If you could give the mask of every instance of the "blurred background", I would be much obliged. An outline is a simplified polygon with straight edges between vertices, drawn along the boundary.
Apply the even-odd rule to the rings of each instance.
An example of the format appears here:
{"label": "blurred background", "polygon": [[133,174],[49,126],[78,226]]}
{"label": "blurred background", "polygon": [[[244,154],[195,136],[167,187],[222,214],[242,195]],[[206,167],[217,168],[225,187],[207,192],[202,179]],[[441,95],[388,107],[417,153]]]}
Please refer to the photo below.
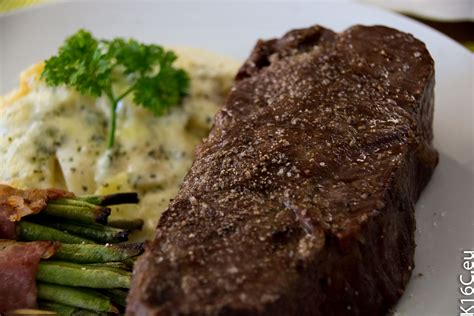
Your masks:
{"label": "blurred background", "polygon": [[[376,6],[400,13],[429,26],[445,34],[461,44],[474,53],[474,0],[324,0],[334,2],[358,2]],[[0,0],[0,16],[4,14],[10,14],[16,10],[19,10],[59,0]],[[94,0],[97,1],[105,1],[114,2],[109,0]],[[85,1],[83,0],[68,0],[71,1]]]}

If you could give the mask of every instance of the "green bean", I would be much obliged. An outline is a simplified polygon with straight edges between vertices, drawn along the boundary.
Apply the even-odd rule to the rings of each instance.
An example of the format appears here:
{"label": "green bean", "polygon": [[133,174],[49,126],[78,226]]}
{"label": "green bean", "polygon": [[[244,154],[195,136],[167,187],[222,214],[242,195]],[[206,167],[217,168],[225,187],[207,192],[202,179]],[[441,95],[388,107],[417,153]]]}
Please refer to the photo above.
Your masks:
{"label": "green bean", "polygon": [[100,288],[129,288],[131,279],[131,274],[130,272],[114,268],[106,267],[90,266],[66,262],[49,260],[47,261],[42,261],[39,266],[36,278],[40,281],[57,284],[77,287]]}
{"label": "green bean", "polygon": [[80,263],[94,263],[115,262],[124,260],[141,254],[143,250],[143,246],[141,243],[137,244],[126,244],[104,245],[82,244],[83,245],[75,244],[64,244],[63,242],[53,257],[59,259]]}
{"label": "green bean", "polygon": [[139,258],[137,257],[132,257],[128,258],[122,261],[122,263],[126,264],[130,269],[133,269],[133,267],[135,263],[135,261]]}
{"label": "green bean", "polygon": [[71,306],[64,305],[50,302],[39,302],[39,307],[44,310],[52,311],[56,313],[61,316],[70,316],[74,315],[74,313],[78,308]]}
{"label": "green bean", "polygon": [[57,315],[56,313],[48,310],[28,309],[16,309],[18,310],[7,311],[4,316],[23,315]]}
{"label": "green bean", "polygon": [[107,218],[110,214],[110,209],[104,207],[96,206],[93,208],[87,206],[83,206],[62,204],[55,203],[55,200],[48,203],[46,208],[42,210],[41,214],[70,219],[76,221],[86,223],[107,223]]}
{"label": "green bean", "polygon": [[122,271],[126,271],[131,272],[132,270],[128,265],[122,262],[107,262],[103,263],[94,263],[84,264],[85,267],[97,267],[105,269],[109,269],[112,271],[118,271],[116,270]]}
{"label": "green bean", "polygon": [[139,201],[137,193],[133,192],[127,193],[121,193],[113,194],[102,196],[93,195],[89,196],[82,196],[76,197],[77,200],[84,201],[93,204],[97,205],[106,206],[124,204],[137,204]]}
{"label": "green bean", "polygon": [[28,241],[43,240],[49,240],[60,241],[66,243],[74,244],[89,243],[93,243],[93,241],[70,234],[57,229],[56,229],[27,221],[23,220],[18,223],[20,239]]}
{"label": "green bean", "polygon": [[58,199],[49,201],[48,204],[57,205],[62,205],[75,206],[83,208],[87,208],[96,209],[97,205],[73,198],[61,198],[63,199]]}
{"label": "green bean", "polygon": [[126,305],[127,292],[121,289],[106,289],[101,291],[103,294],[111,298],[112,302],[118,305],[125,307]]}
{"label": "green bean", "polygon": [[107,312],[118,313],[118,309],[112,304],[110,298],[96,291],[80,288],[75,288],[46,283],[38,282],[37,286],[38,294],[38,298],[42,300],[47,300],[52,302],[99,312]]}
{"label": "green bean", "polygon": [[68,220],[58,220],[57,218],[41,216],[38,216],[34,218],[38,223],[79,236],[101,243],[115,243],[129,240],[128,239],[129,231],[103,225],[90,223],[88,224],[75,222]]}
{"label": "green bean", "polygon": [[45,301],[40,301],[38,306],[42,309],[55,312],[57,314],[55,315],[64,316],[88,316],[107,315],[107,313],[101,313],[75,307],[56,303]]}

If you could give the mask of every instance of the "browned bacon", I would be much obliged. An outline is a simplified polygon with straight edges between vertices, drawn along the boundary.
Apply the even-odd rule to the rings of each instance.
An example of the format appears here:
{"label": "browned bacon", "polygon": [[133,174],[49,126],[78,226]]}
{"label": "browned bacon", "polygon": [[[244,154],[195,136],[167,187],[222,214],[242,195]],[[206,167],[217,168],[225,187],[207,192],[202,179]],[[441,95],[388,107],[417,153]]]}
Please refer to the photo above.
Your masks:
{"label": "browned bacon", "polygon": [[2,224],[2,228],[0,228],[0,238],[14,239],[13,229],[14,232],[14,225],[8,221],[12,222],[19,221],[22,217],[40,212],[40,211],[46,207],[48,201],[66,197],[70,197],[74,196],[72,193],[58,189],[35,189],[25,190],[17,189],[7,185],[0,184],[0,223]]}
{"label": "browned bacon", "polygon": [[45,241],[39,241],[23,243],[10,240],[0,240],[0,314],[13,310],[21,308],[32,308],[36,307],[37,292],[36,285],[36,275],[40,259],[45,259],[51,257],[59,246],[59,242]]}
{"label": "browned bacon", "polygon": [[5,185],[0,184],[0,315],[7,311],[22,308],[31,308],[36,306],[37,293],[36,286],[36,275],[40,259],[46,259],[53,255],[59,244],[58,242],[46,241],[38,241],[25,243],[14,241],[16,237],[16,226],[15,222],[28,215],[35,214],[39,212],[46,207],[48,201],[65,197],[73,196],[73,194],[62,190],[54,189],[41,189],[21,190]]}

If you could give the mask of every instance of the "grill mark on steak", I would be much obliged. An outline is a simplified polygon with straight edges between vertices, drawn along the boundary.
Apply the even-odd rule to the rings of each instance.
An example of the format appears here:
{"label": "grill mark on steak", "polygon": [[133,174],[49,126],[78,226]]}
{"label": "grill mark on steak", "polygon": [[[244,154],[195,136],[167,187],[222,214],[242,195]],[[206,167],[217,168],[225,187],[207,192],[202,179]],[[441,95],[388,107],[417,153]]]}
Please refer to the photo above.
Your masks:
{"label": "grill mark on steak", "polygon": [[259,42],[238,73],[236,82],[223,108],[216,116],[215,124],[208,138],[196,151],[196,159],[178,194],[160,220],[155,239],[136,264],[127,309],[128,315],[348,315],[383,315],[394,305],[402,294],[414,266],[414,203],[429,179],[437,163],[438,156],[432,145],[434,65],[425,45],[410,35],[382,26],[355,26],[338,34],[317,25],[306,29],[291,31],[280,39]]}

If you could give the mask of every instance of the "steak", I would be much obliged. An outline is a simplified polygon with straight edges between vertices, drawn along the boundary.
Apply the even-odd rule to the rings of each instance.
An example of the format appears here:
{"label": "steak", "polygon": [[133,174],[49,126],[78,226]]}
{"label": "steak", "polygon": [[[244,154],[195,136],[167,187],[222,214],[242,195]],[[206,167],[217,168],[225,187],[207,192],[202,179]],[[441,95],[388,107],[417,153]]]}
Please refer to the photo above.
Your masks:
{"label": "steak", "polygon": [[159,221],[155,239],[147,245],[146,252],[136,264],[127,310],[128,315],[383,315],[400,299],[414,267],[414,205],[438,162],[438,155],[432,144],[434,63],[424,44],[411,35],[383,26],[364,26],[356,25],[338,34],[319,26],[291,31],[279,39],[259,41],[237,75],[235,84],[216,120],[209,137],[197,148],[195,161],[179,192]]}

